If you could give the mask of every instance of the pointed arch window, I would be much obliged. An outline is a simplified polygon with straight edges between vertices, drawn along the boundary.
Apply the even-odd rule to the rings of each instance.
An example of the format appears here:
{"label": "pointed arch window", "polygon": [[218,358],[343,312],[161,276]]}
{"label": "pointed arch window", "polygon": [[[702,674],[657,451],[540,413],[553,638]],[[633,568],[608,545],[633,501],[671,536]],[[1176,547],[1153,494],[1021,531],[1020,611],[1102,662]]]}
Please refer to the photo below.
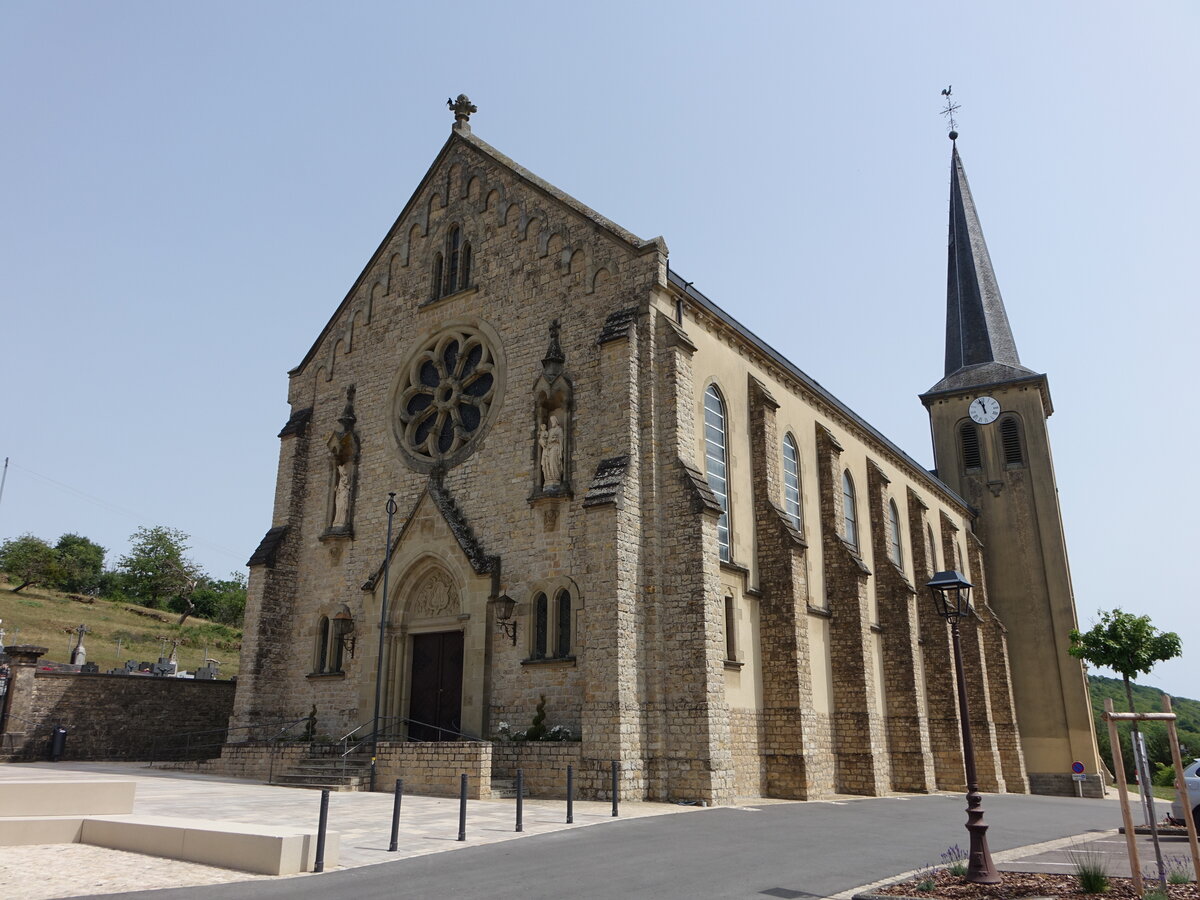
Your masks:
{"label": "pointed arch window", "polygon": [[799,472],[799,456],[797,446],[793,436],[789,433],[784,436],[783,447],[784,503],[785,511],[793,525],[798,531],[802,530],[800,483]]}
{"label": "pointed arch window", "polygon": [[704,395],[705,451],[706,474],[710,487],[717,498],[722,510],[717,526],[717,533],[720,559],[725,562],[731,560],[730,534],[728,512],[728,487],[725,404],[716,385],[709,385]]}
{"label": "pointed arch window", "polygon": [[571,617],[572,601],[570,593],[565,590],[560,590],[556,597],[555,612],[556,624],[556,633],[555,656],[562,658],[571,656]]}
{"label": "pointed arch window", "polygon": [[437,252],[434,256],[431,273],[431,299],[435,300],[442,296],[443,281],[444,275],[444,260],[441,252]]}
{"label": "pointed arch window", "polygon": [[470,283],[472,256],[471,245],[464,237],[460,226],[454,224],[447,234],[443,250],[435,253],[431,276],[431,298],[434,299],[466,289]]}
{"label": "pointed arch window", "polygon": [[457,288],[461,255],[461,229],[457,226],[453,226],[450,231],[447,238],[447,270],[446,277],[447,293],[453,293]]}
{"label": "pointed arch window", "polygon": [[977,426],[972,422],[964,422],[960,427],[960,444],[963,468],[966,472],[978,471],[982,468],[981,455]]}
{"label": "pointed arch window", "polygon": [[458,285],[457,290],[464,290],[470,286],[470,281],[472,254],[470,242],[464,241],[462,246],[460,264]]}
{"label": "pointed arch window", "polygon": [[847,543],[857,549],[859,545],[856,504],[855,486],[848,470],[844,470],[842,482],[843,498],[843,536]]}
{"label": "pointed arch window", "polygon": [[1019,467],[1025,464],[1021,434],[1019,424],[1015,417],[1009,416],[1000,421],[1000,436],[1003,455],[1006,467]]}
{"label": "pointed arch window", "polygon": [[328,672],[329,655],[330,620],[325,615],[319,619],[315,649],[313,672],[319,674]]}
{"label": "pointed arch window", "polygon": [[889,557],[896,566],[903,566],[900,519],[899,512],[894,500],[890,500],[888,505],[889,527]]}
{"label": "pointed arch window", "polygon": [[549,605],[547,596],[543,593],[539,593],[536,597],[534,603],[534,644],[531,658],[538,659],[544,659],[547,655],[547,649],[549,625]]}
{"label": "pointed arch window", "polygon": [[935,573],[940,570],[937,561],[937,545],[931,525],[927,525],[928,559],[928,566],[931,573]]}

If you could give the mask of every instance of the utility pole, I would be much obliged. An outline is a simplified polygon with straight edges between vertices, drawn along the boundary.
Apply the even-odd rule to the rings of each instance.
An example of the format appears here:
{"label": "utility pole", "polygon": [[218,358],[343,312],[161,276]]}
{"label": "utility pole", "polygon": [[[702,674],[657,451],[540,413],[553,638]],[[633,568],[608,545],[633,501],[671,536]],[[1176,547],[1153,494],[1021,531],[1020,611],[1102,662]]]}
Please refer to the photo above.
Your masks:
{"label": "utility pole", "polygon": [[3,471],[0,475],[0,499],[1,501],[6,480],[7,472],[9,464],[9,458],[5,456]]}

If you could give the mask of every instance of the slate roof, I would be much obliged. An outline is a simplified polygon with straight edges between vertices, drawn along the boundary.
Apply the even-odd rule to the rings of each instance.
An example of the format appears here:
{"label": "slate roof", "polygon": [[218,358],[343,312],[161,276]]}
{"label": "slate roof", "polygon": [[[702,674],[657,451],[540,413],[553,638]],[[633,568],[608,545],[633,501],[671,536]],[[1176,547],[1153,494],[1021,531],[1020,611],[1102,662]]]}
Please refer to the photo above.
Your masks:
{"label": "slate roof", "polygon": [[1021,364],[956,142],[952,151],[949,222],[945,377],[928,392],[932,393],[1028,377],[1036,373]]}

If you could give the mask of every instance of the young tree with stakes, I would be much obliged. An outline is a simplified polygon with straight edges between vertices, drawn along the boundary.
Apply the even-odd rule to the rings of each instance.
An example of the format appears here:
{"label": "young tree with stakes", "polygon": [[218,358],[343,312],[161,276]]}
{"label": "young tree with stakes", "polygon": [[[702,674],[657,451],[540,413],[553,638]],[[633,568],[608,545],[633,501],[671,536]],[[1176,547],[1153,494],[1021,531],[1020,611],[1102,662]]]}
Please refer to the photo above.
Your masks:
{"label": "young tree with stakes", "polygon": [[[1111,611],[1100,611],[1099,620],[1087,633],[1073,628],[1069,635],[1071,642],[1069,654],[1092,665],[1105,667],[1119,673],[1123,680],[1130,714],[1136,712],[1130,680],[1139,673],[1149,674],[1157,662],[1169,660],[1181,655],[1181,640],[1175,632],[1159,632],[1152,624],[1148,616],[1136,616],[1118,608]],[[1159,871],[1159,879],[1165,893],[1164,869],[1155,823],[1150,821]],[[1131,724],[1133,749],[1139,747],[1139,731],[1137,719],[1132,719]],[[1151,791],[1150,783],[1142,784],[1142,791]],[[1143,773],[1139,780],[1149,781]],[[1124,772],[1117,772],[1117,777],[1124,777]]]}

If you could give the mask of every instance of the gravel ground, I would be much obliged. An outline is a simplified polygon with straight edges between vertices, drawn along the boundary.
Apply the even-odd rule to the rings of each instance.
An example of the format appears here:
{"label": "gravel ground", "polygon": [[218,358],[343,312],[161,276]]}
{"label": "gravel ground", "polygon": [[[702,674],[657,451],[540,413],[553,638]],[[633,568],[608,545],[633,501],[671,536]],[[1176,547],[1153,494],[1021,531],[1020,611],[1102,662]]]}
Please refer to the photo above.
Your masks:
{"label": "gravel ground", "polygon": [[49,845],[25,845],[4,847],[0,863],[0,896],[18,897],[22,900],[48,900],[85,895],[206,885],[240,881],[267,879],[273,877],[110,849],[84,844],[53,844]]}
{"label": "gravel ground", "polygon": [[[1138,900],[1131,878],[1110,878],[1108,890],[1101,894],[1086,894],[1081,892],[1078,878],[1068,874],[1002,872],[1003,882],[998,885],[976,885],[967,883],[959,876],[952,875],[944,869],[940,869],[931,876],[935,886],[932,891],[917,890],[917,885],[925,876],[888,887],[876,889],[873,893],[882,895],[954,900],[1003,900],[1026,897],[1053,898],[1120,900]],[[1195,883],[1168,886],[1168,896],[1173,900],[1200,900],[1200,890]],[[1157,887],[1156,879],[1148,879],[1144,883],[1145,890],[1150,891]]]}

